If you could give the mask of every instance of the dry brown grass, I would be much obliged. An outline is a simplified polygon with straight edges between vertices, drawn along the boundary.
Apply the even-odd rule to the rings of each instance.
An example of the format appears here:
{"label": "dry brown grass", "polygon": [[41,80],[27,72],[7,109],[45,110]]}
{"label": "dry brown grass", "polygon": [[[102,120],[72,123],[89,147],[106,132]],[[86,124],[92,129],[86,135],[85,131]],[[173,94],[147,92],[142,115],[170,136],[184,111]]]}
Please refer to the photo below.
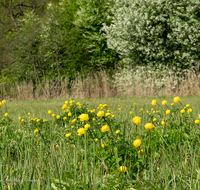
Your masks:
{"label": "dry brown grass", "polygon": [[163,71],[163,77],[161,72],[159,76],[155,73],[156,74],[143,73],[139,72],[131,73],[131,70],[128,70],[122,74],[122,71],[116,71],[115,77],[111,80],[108,76],[105,70],[100,71],[102,72],[90,73],[85,77],[78,75],[72,83],[71,88],[68,87],[69,82],[67,78],[64,79],[58,84],[53,88],[49,80],[43,81],[43,88],[38,83],[35,87],[34,94],[33,91],[34,86],[32,81],[26,82],[25,81],[19,84],[15,82],[15,85],[5,85],[1,87],[1,97],[6,99],[15,100],[23,100],[46,99],[53,99],[62,98],[67,99],[71,98],[75,99],[79,99],[94,98],[92,99],[101,98],[124,97],[144,97],[167,96],[173,96],[177,95],[182,96],[200,96],[200,74],[198,74],[193,71],[186,71],[178,74],[176,73]]}

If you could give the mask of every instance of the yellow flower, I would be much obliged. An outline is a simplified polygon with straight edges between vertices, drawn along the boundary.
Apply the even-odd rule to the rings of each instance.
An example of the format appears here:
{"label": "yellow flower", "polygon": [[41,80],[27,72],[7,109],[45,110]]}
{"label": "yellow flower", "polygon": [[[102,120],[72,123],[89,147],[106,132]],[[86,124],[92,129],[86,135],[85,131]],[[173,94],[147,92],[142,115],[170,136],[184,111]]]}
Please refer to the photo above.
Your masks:
{"label": "yellow flower", "polygon": [[195,124],[199,124],[200,122],[200,120],[195,120],[195,122],[194,120]]}
{"label": "yellow flower", "polygon": [[73,113],[69,112],[68,114],[69,118],[72,114]]}
{"label": "yellow flower", "polygon": [[36,129],[34,130],[34,134],[38,133],[39,131],[40,130]]}
{"label": "yellow flower", "polygon": [[80,121],[84,121],[89,120],[89,115],[84,113],[79,116]]}
{"label": "yellow flower", "polygon": [[30,113],[27,114],[30,115]]}
{"label": "yellow flower", "polygon": [[96,143],[98,140],[97,138],[94,139]]}
{"label": "yellow flower", "polygon": [[130,110],[130,114],[133,114],[132,110],[131,112]]}
{"label": "yellow flower", "polygon": [[119,166],[121,167],[119,168],[121,172],[127,172],[127,167],[123,166]]}
{"label": "yellow flower", "polygon": [[156,113],[159,113],[161,111],[156,111]]}
{"label": "yellow flower", "polygon": [[97,117],[103,117],[104,115],[104,111],[100,111],[97,113]]}
{"label": "yellow flower", "polygon": [[19,120],[21,120],[21,117],[18,117]]}
{"label": "yellow flower", "polygon": [[192,111],[192,109],[190,108],[186,111],[189,113],[193,112]]}
{"label": "yellow flower", "polygon": [[191,104],[186,104],[186,107],[189,107],[190,105]]}
{"label": "yellow flower", "polygon": [[157,119],[158,118],[154,118],[153,121],[156,121]]}
{"label": "yellow flower", "polygon": [[60,115],[56,115],[58,116],[55,118],[60,119]]}
{"label": "yellow flower", "polygon": [[156,104],[156,100],[152,100],[152,103],[151,103],[154,107]]}
{"label": "yellow flower", "polygon": [[161,168],[157,167],[157,171],[158,170]]}
{"label": "yellow flower", "polygon": [[153,111],[153,114],[155,114],[155,111]]}
{"label": "yellow flower", "polygon": [[111,113],[106,113],[105,116],[108,117],[106,116],[111,116]]}
{"label": "yellow flower", "polygon": [[52,117],[55,117],[55,114],[52,114]]}
{"label": "yellow flower", "polygon": [[77,131],[79,136],[80,135],[81,135],[85,133],[87,131],[83,128],[79,128]]}
{"label": "yellow flower", "polygon": [[136,103],[133,103],[133,105],[136,105]]}
{"label": "yellow flower", "polygon": [[141,140],[140,139],[136,139],[133,143],[133,144],[136,148],[140,146],[141,144]]}
{"label": "yellow flower", "polygon": [[39,122],[40,120],[41,119],[37,119],[36,122]]}
{"label": "yellow flower", "polygon": [[166,110],[166,114],[170,114],[170,110]]}
{"label": "yellow flower", "polygon": [[8,113],[5,113],[5,117],[8,117]]}
{"label": "yellow flower", "polygon": [[58,145],[55,146],[57,150],[58,146]]}
{"label": "yellow flower", "polygon": [[142,149],[138,151],[138,154],[141,154],[145,151]]}
{"label": "yellow flower", "polygon": [[68,138],[71,136],[71,133],[68,133],[64,136]]}
{"label": "yellow flower", "polygon": [[163,125],[165,125],[165,121],[163,120],[161,123],[161,125],[165,126]]}
{"label": "yellow flower", "polygon": [[67,118],[68,117],[63,117],[63,120],[66,120]]}
{"label": "yellow flower", "polygon": [[119,134],[120,132],[120,130],[118,130],[114,133]]}
{"label": "yellow flower", "polygon": [[67,105],[65,103],[62,107],[63,110],[67,108]]}
{"label": "yellow flower", "polygon": [[93,118],[92,120],[95,121],[97,119]]}
{"label": "yellow flower", "polygon": [[118,108],[119,112],[121,109],[122,108]]}
{"label": "yellow flower", "polygon": [[112,118],[116,117],[114,116],[116,115],[112,115]]}
{"label": "yellow flower", "polygon": [[142,111],[143,111],[143,108],[139,109]]}
{"label": "yellow flower", "polygon": [[171,106],[174,106],[174,103],[171,103]]}
{"label": "yellow flower", "polygon": [[152,107],[151,111],[155,110],[153,109]]}
{"label": "yellow flower", "polygon": [[106,132],[109,131],[109,127],[107,125],[103,125],[101,130],[102,132]]}
{"label": "yellow flower", "polygon": [[179,112],[183,114],[184,112],[185,114],[185,109],[183,109]]}
{"label": "yellow flower", "polygon": [[87,124],[84,126],[85,130],[87,130],[91,127],[89,126],[91,125]]}
{"label": "yellow flower", "polygon": [[165,105],[167,102],[168,101],[164,100],[162,101],[162,105]]}
{"label": "yellow flower", "polygon": [[71,126],[72,130],[74,127],[75,126]]}
{"label": "yellow flower", "polygon": [[146,112],[149,113],[149,111]]}
{"label": "yellow flower", "polygon": [[141,124],[141,118],[137,116],[135,116],[132,120],[134,124],[139,125]]}
{"label": "yellow flower", "polygon": [[0,101],[0,106],[2,106],[2,103]]}
{"label": "yellow flower", "polygon": [[52,114],[52,111],[50,110],[49,109],[48,114]]}
{"label": "yellow flower", "polygon": [[152,123],[149,123],[145,124],[145,129],[151,130],[154,126]]}
{"label": "yellow flower", "polygon": [[2,104],[5,104],[6,102],[6,100],[4,100],[3,99]]}
{"label": "yellow flower", "polygon": [[177,95],[177,97],[174,97],[173,101],[176,103],[180,101],[180,99]]}
{"label": "yellow flower", "polygon": [[103,148],[105,148],[105,145],[103,144],[100,146]]}

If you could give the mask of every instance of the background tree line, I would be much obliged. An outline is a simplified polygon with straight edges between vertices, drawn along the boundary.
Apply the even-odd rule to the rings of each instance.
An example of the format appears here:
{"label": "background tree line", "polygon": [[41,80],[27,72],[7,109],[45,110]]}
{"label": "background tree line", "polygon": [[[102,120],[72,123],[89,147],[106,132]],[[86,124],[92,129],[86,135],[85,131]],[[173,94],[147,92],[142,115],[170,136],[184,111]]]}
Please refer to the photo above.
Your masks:
{"label": "background tree line", "polygon": [[175,69],[193,69],[197,64],[200,59],[200,2],[197,0],[148,0],[146,1],[138,0],[56,0],[52,1],[48,0],[0,0],[0,85],[11,84],[18,82],[31,80],[33,83],[33,92],[39,84],[44,94],[45,92],[44,86],[47,79],[50,86],[50,91],[53,93],[55,86],[59,89],[61,81],[63,77],[68,77],[70,87],[70,81],[74,79],[77,72],[84,76],[90,71],[98,71],[102,69],[107,70],[111,76],[115,68],[127,65],[131,66],[146,65],[162,69],[163,66],[173,67]]}

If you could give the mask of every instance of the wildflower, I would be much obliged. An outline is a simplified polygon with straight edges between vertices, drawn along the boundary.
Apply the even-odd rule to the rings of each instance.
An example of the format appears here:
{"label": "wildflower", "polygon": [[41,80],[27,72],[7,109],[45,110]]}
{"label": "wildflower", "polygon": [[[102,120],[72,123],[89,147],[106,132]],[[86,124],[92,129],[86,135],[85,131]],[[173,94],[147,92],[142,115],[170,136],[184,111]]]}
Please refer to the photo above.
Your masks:
{"label": "wildflower", "polygon": [[149,111],[146,112],[149,113]]}
{"label": "wildflower", "polygon": [[183,109],[179,112],[183,114],[184,112],[185,114],[185,109]]}
{"label": "wildflower", "polygon": [[142,111],[143,111],[143,108],[139,109]]}
{"label": "wildflower", "polygon": [[30,115],[30,113],[27,114]]}
{"label": "wildflower", "polygon": [[191,104],[186,104],[186,107],[189,107],[190,105]]}
{"label": "wildflower", "polygon": [[156,113],[159,113],[161,111],[156,111]]}
{"label": "wildflower", "polygon": [[174,103],[171,103],[171,106],[174,106]]}
{"label": "wildflower", "polygon": [[100,146],[103,148],[105,148],[105,145],[103,144]]}
{"label": "wildflower", "polygon": [[170,110],[166,110],[166,114],[170,114]]}
{"label": "wildflower", "polygon": [[63,117],[63,120],[66,120],[67,118],[68,117]]}
{"label": "wildflower", "polygon": [[195,124],[199,124],[200,122],[200,120],[195,120],[195,122],[194,120]]}
{"label": "wildflower", "polygon": [[123,166],[119,166],[121,167],[119,168],[121,172],[127,172],[127,167]]}
{"label": "wildflower", "polygon": [[157,119],[158,118],[154,118],[153,121],[156,121]]}
{"label": "wildflower", "polygon": [[107,125],[103,125],[101,130],[102,132],[106,132],[109,131],[109,127]]}
{"label": "wildflower", "polygon": [[34,130],[34,134],[38,133],[39,131],[37,128]]}
{"label": "wildflower", "polygon": [[91,125],[87,124],[84,126],[85,130],[87,130],[91,127],[89,126]]}
{"label": "wildflower", "polygon": [[120,130],[118,130],[114,133],[119,134],[120,132]]}
{"label": "wildflower", "polygon": [[2,106],[2,103],[0,101],[0,106]]}
{"label": "wildflower", "polygon": [[155,114],[155,111],[153,111],[153,114]]}
{"label": "wildflower", "polygon": [[5,113],[5,117],[8,117],[8,113]]}
{"label": "wildflower", "polygon": [[69,112],[68,114],[69,118],[72,114],[73,113]]}
{"label": "wildflower", "polygon": [[94,139],[96,143],[98,140],[97,138]]}
{"label": "wildflower", "polygon": [[40,120],[41,119],[37,119],[36,122],[39,122]]}
{"label": "wildflower", "polygon": [[136,139],[133,143],[133,144],[136,148],[140,146],[141,144],[141,140],[140,139]]}
{"label": "wildflower", "polygon": [[122,108],[118,108],[119,112],[121,109]]}
{"label": "wildflower", "polygon": [[161,168],[157,167],[157,171],[158,170]]}
{"label": "wildflower", "polygon": [[174,97],[173,101],[176,103],[177,103],[181,100],[180,99],[177,95],[177,97]]}
{"label": "wildflower", "polygon": [[133,114],[132,110],[131,112],[130,110],[130,114]]}
{"label": "wildflower", "polygon": [[92,120],[95,121],[97,119],[93,118]]}
{"label": "wildflower", "polygon": [[71,133],[68,133],[64,136],[68,138],[71,136]]}
{"label": "wildflower", "polygon": [[151,130],[154,126],[152,123],[149,123],[145,124],[145,129]]}
{"label": "wildflower", "polygon": [[79,128],[77,131],[79,136],[80,135],[81,135],[85,133],[87,131],[83,128]]}
{"label": "wildflower", "polygon": [[58,145],[55,146],[57,150],[58,146]]}
{"label": "wildflower", "polygon": [[167,102],[168,101],[164,100],[162,101],[162,105],[165,105]]}
{"label": "wildflower", "polygon": [[156,100],[152,100],[152,103],[151,103],[154,107],[156,104]]}
{"label": "wildflower", "polygon": [[97,117],[103,117],[104,115],[104,111],[100,111],[97,113]]}
{"label": "wildflower", "polygon": [[19,120],[21,120],[21,117],[18,117]]}
{"label": "wildflower", "polygon": [[65,103],[62,107],[63,110],[67,108],[67,105]]}
{"label": "wildflower", "polygon": [[74,127],[75,126],[71,126],[72,130]]}
{"label": "wildflower", "polygon": [[84,113],[79,116],[80,121],[84,121],[89,120],[89,115]]}
{"label": "wildflower", "polygon": [[55,117],[55,114],[52,114],[52,117]]}
{"label": "wildflower", "polygon": [[68,101],[65,101],[66,106],[68,103]]}
{"label": "wildflower", "polygon": [[52,114],[52,111],[50,110],[48,110],[48,114]]}
{"label": "wildflower", "polygon": [[106,113],[105,115],[106,117],[111,115],[111,113]]}
{"label": "wildflower", "polygon": [[110,111],[111,110],[107,110],[108,114]]}
{"label": "wildflower", "polygon": [[137,116],[135,116],[132,120],[134,124],[139,125],[141,124],[141,118]]}
{"label": "wildflower", "polygon": [[190,108],[186,111],[189,113],[193,112],[192,111],[192,109]]}
{"label": "wildflower", "polygon": [[4,100],[3,99],[2,104],[5,104],[6,102],[6,100]]}
{"label": "wildflower", "polygon": [[114,116],[116,115],[112,115],[112,118],[116,117]]}
{"label": "wildflower", "polygon": [[56,115],[58,116],[55,118],[60,119],[60,115]]}
{"label": "wildflower", "polygon": [[138,151],[138,154],[141,154],[145,151],[142,149]]}
{"label": "wildflower", "polygon": [[134,107],[136,104],[137,103],[133,103]]}
{"label": "wildflower", "polygon": [[165,125],[165,121],[163,120],[161,123],[161,125],[165,126],[163,125]]}

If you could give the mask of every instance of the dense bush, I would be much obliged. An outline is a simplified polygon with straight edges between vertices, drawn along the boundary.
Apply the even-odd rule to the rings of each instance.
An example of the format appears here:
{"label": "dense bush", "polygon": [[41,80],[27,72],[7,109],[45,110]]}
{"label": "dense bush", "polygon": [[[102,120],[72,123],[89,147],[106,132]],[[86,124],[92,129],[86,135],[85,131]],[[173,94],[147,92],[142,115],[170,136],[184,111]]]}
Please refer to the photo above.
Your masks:
{"label": "dense bush", "polygon": [[200,6],[200,2],[196,0],[159,0],[161,1],[153,0],[148,0],[144,1],[140,0],[117,0],[112,10],[114,15],[113,23],[109,26],[105,25],[104,29],[106,32],[108,47],[114,50],[122,56],[122,58],[129,58],[132,63],[139,65],[161,65],[173,66],[184,69],[187,68],[192,68],[200,58]]}

